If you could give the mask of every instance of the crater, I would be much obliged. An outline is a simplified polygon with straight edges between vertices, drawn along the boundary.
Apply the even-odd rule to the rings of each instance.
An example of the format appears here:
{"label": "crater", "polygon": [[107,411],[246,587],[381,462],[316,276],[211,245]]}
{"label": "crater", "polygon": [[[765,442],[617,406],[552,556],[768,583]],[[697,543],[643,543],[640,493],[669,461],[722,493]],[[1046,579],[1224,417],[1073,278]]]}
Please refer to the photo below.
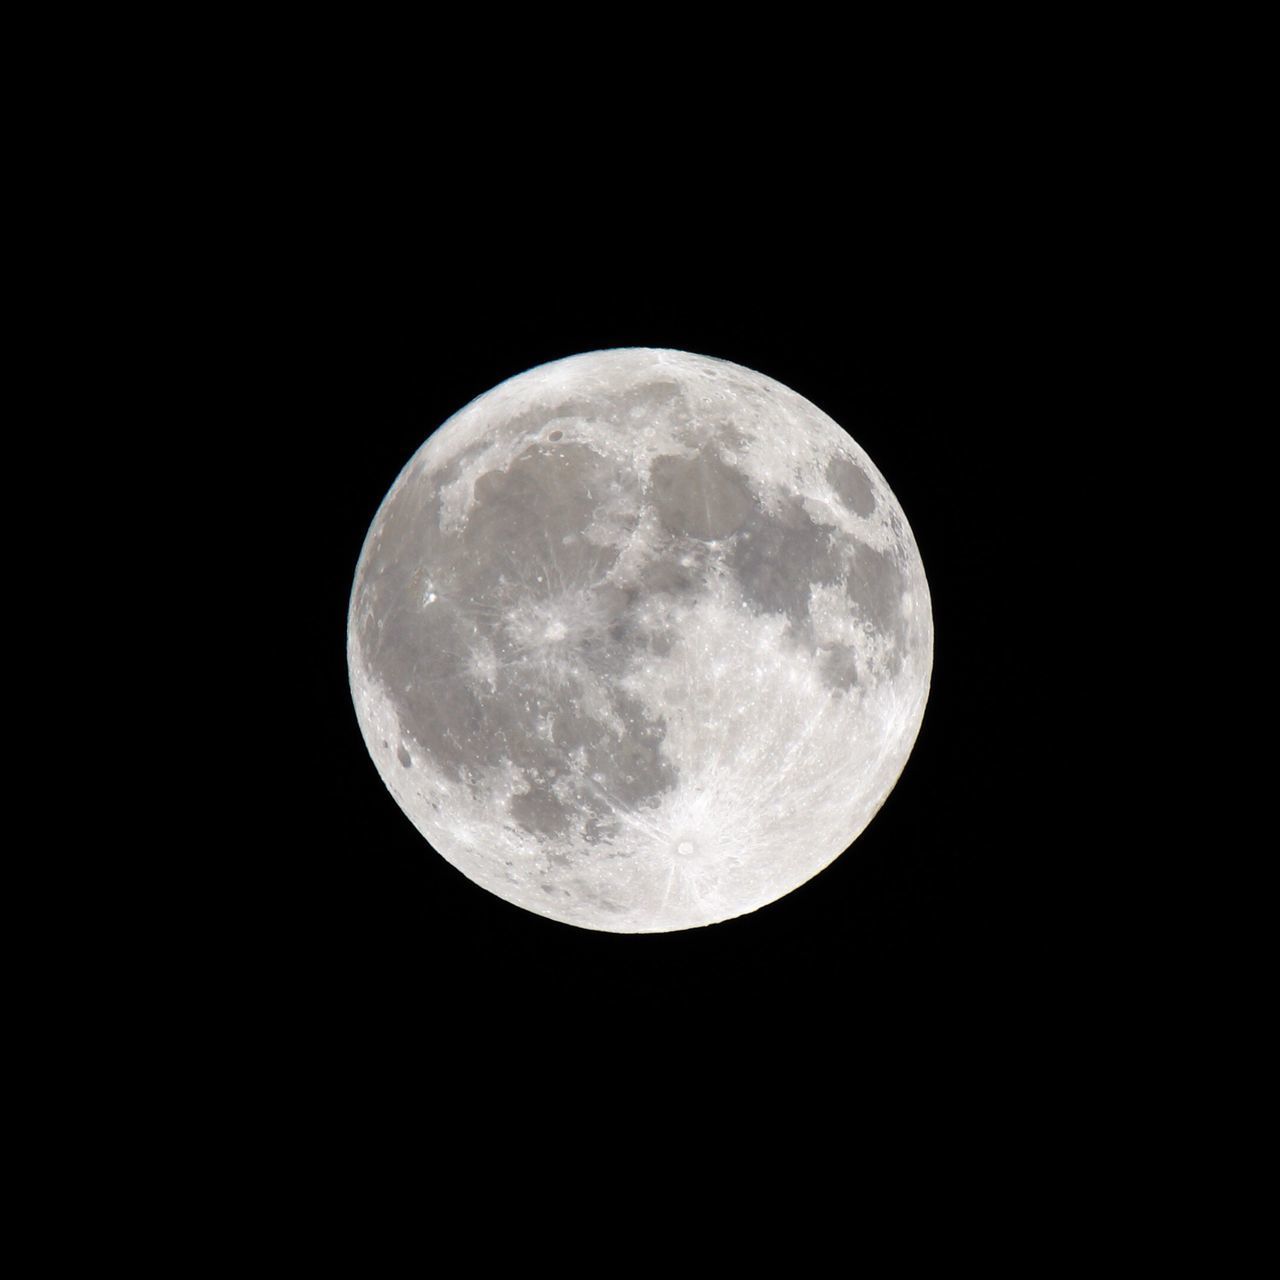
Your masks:
{"label": "crater", "polygon": [[714,856],[715,847],[696,832],[687,832],[678,836],[667,845],[667,855],[674,863],[687,865],[692,869],[705,864]]}

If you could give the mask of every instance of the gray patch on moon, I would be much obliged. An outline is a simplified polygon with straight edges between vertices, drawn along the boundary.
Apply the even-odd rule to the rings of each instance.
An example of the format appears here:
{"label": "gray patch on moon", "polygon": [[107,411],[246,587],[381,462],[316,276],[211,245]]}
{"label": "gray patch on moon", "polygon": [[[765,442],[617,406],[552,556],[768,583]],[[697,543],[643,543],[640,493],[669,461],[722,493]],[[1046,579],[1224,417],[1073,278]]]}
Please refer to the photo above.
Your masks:
{"label": "gray patch on moon", "polygon": [[858,673],[856,649],[852,645],[840,644],[824,646],[821,652],[821,667],[824,677],[832,687],[843,690],[855,685],[858,679]]}
{"label": "gray patch on moon", "polygon": [[689,420],[689,406],[684,387],[677,381],[659,378],[639,382],[619,395],[612,398],[610,421],[616,423],[628,420],[635,421],[644,421],[659,415],[666,415],[679,424]]}
{"label": "gray patch on moon", "polygon": [[[628,594],[605,580],[619,548],[594,544],[582,536],[609,495],[622,510],[639,495],[637,480],[617,473],[599,454],[577,443],[527,447],[507,470],[482,473],[474,482],[475,507],[460,529],[443,532],[416,490],[401,490],[384,514],[378,560],[383,569],[365,578],[361,638],[367,669],[395,706],[401,732],[449,778],[477,788],[490,772],[514,766],[522,787],[507,804],[517,825],[540,838],[576,834],[594,844],[605,837],[616,804],[640,809],[677,784],[677,769],[658,752],[663,726],[612,684],[630,658],[626,645],[604,642],[626,607]],[[476,658],[477,652],[493,655],[488,671]],[[632,647],[646,643],[638,630]]]}
{"label": "gray patch on moon", "polygon": [[701,584],[704,568],[698,565],[694,555],[688,555],[678,559],[649,559],[640,568],[635,577],[636,589],[639,593],[677,595],[696,592]]}
{"label": "gray patch on moon", "polygon": [[841,455],[835,455],[826,467],[826,475],[841,502],[858,516],[869,517],[874,513],[876,505],[873,487],[865,472]]}
{"label": "gray patch on moon", "polygon": [[846,594],[863,618],[879,633],[890,638],[892,643],[887,658],[889,675],[897,674],[902,668],[906,650],[907,622],[903,609],[904,577],[896,554],[881,551],[864,544],[856,544],[853,550],[853,565],[846,584]]}
{"label": "gray patch on moon", "polygon": [[671,456],[659,456],[652,465],[653,500],[663,524],[672,533],[709,541],[723,539],[741,528],[751,510],[752,501],[740,475],[724,464],[717,452],[705,450],[690,459]]}
{"label": "gray patch on moon", "polygon": [[809,600],[812,584],[833,584],[843,576],[847,568],[833,540],[831,528],[814,523],[800,499],[790,494],[778,501],[776,515],[757,508],[736,539],[727,559],[746,599],[765,611],[785,614],[790,621],[793,636],[812,646]]}

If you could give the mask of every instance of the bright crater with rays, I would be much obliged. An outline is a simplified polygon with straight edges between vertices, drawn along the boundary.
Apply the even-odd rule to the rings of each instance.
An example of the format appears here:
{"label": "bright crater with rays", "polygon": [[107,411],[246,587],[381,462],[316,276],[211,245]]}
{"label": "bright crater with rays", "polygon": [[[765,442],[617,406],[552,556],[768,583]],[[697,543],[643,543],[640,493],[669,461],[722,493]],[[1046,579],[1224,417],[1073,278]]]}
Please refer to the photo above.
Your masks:
{"label": "bright crater with rays", "polygon": [[434,848],[471,880],[517,906],[578,927],[628,933],[672,931],[722,921],[777,900],[830,864],[863,831],[898,779],[918,733],[930,684],[933,637],[928,584],[910,527],[883,477],[859,446],[816,406],[772,379],[725,361],[670,350],[622,349],[578,355],[524,372],[473,401],[432,434],[405,467],[376,514],[357,566],[348,619],[348,672],[357,715],[369,752],[393,797]]}

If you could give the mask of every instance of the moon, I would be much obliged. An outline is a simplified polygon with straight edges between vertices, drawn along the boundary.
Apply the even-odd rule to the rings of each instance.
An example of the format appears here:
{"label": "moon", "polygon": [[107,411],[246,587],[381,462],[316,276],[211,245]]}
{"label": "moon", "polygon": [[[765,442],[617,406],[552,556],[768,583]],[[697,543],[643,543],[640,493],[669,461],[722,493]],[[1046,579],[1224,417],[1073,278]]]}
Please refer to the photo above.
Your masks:
{"label": "moon", "polygon": [[673,350],[629,348],[579,354],[520,373],[469,403],[428,437],[392,485],[370,526],[355,573],[346,631],[349,681],[360,729],[380,776],[401,808],[434,849],[477,885],[524,909],[576,927],[619,933],[662,933],[726,921],[779,900],[839,857],[867,826],[901,775],[920,728],[932,676],[933,628],[929,591],[918,547],[898,501],[868,455],[823,411],[776,380],[727,361]]}

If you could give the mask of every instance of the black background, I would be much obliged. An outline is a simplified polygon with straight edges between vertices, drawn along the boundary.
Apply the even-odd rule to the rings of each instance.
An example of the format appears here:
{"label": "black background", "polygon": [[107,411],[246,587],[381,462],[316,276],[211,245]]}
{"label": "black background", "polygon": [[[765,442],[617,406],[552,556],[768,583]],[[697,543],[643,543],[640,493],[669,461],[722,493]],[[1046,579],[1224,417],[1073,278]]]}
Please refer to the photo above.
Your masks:
{"label": "black background", "polygon": [[[264,782],[264,823],[252,848],[271,884],[264,913],[272,959],[261,976],[266,1016],[339,1073],[449,1072],[513,1085],[523,1071],[573,1073],[592,1063],[643,1063],[654,1085],[724,1058],[823,1076],[850,1053],[899,1055],[912,1072],[1043,1033],[1073,1002],[1071,975],[1090,962],[1089,931],[1073,927],[1070,905],[1091,864],[1068,844],[1072,816],[1055,793],[1075,714],[1053,687],[1061,636],[1046,567],[1057,508],[1052,453],[1069,422],[1075,285],[1061,236],[1033,223],[1018,230],[997,212],[886,208],[870,223],[839,201],[728,216],[704,205],[689,215],[653,207],[601,214],[587,194],[551,185],[480,198],[436,222],[427,203],[392,213],[386,192],[368,209],[349,193],[320,220],[280,228],[279,313],[268,310],[262,359],[287,375],[269,430],[254,441],[262,472],[290,501],[268,503],[279,552],[273,664],[292,721],[286,773]],[[472,398],[525,368],[577,352],[628,345],[671,347],[726,358],[771,376],[813,400],[856,438],[890,482],[916,535],[933,595],[936,666],[922,732],[897,787],[856,845],[810,882],[761,911],[711,927],[667,935],[619,936],[571,928],[520,910],[473,885],[429,848],[386,792],[364,748],[346,684],[345,627],[349,590],[365,532],[387,488],[426,435]]]}
{"label": "black background", "polygon": [[[555,1204],[520,1244],[562,1261],[587,1224],[609,1232],[610,1259],[653,1238],[670,1264],[673,1221],[756,1247],[793,1191],[803,1225],[839,1223],[843,1251],[872,1217],[858,1175],[912,1214],[900,1241],[957,1241],[931,1215],[924,1184],[941,1162],[938,1200],[974,1194],[988,1248],[1074,1144],[1084,1170],[1039,1251],[1077,1239],[1117,1146],[1087,1147],[1091,1087],[1127,1115],[1148,1082],[1117,1090],[1115,1025],[1141,1014],[1147,991],[1111,983],[1100,936],[1120,864],[1097,757],[1132,745],[1131,708],[1075,677],[1090,657],[1123,674],[1157,644],[1133,604],[1102,613],[1108,586],[1128,594],[1145,569],[1117,538],[1119,444],[1166,451],[1138,386],[1115,392],[1142,334],[1140,262],[1169,211],[1130,203],[1165,105],[1133,80],[1138,119],[1119,129],[1085,60],[1046,80],[1042,59],[1063,40],[978,31],[1003,76],[940,41],[956,81],[934,84],[915,38],[893,50],[810,25],[788,50],[770,16],[749,59],[718,33],[706,55],[690,50],[682,21],[626,15],[653,38],[644,67],[626,66],[627,32],[595,47],[551,65],[498,24],[474,40],[436,31],[395,66],[389,41],[319,53],[296,22],[276,46],[249,28],[233,37],[263,61],[258,95],[237,58],[219,62],[190,114],[142,88],[134,130],[108,130],[108,155],[169,119],[172,142],[146,148],[147,197],[112,170],[70,202],[86,228],[112,207],[163,280],[140,299],[159,340],[135,338],[123,321],[139,290],[129,236],[100,243],[116,274],[100,300],[102,328],[125,337],[120,393],[98,397],[142,456],[137,544],[116,589],[149,612],[145,658],[177,657],[171,680],[149,671],[127,801],[174,805],[161,834],[163,872],[137,888],[138,920],[98,908],[139,959],[137,983],[103,974],[109,1025],[70,1054],[73,1095],[113,1055],[173,1138],[155,1171],[184,1199],[192,1161],[211,1169],[210,1216],[187,1246],[227,1237],[254,1185],[259,1219],[304,1207],[287,1245],[328,1244],[363,1181],[401,1181],[405,1202],[375,1191],[378,1208],[423,1225],[426,1248],[450,1235],[441,1188],[486,1211],[487,1229],[462,1241],[473,1258],[546,1183]],[[936,666],[921,734],[897,787],[857,843],[811,882],[748,917],[685,933],[631,937],[576,930],[516,909],[471,884],[429,849],[385,790],[364,748],[346,683],[345,610],[362,539],[387,488],[426,435],[476,395],[539,362],[621,344],[684,348],[756,368],[812,400],[857,438],[889,481],[915,532],[933,595]],[[109,1021],[135,988],[147,992],[145,1047]],[[130,421],[157,373],[167,373],[155,443]],[[112,878],[135,823],[129,813],[90,852]],[[165,606],[174,595],[191,604],[200,670]],[[108,1095],[128,1155],[136,1111]],[[156,755],[171,756],[172,787],[150,781]],[[208,480],[207,504],[185,513],[191,481]],[[1158,271],[1180,289],[1178,244]],[[97,617],[72,636],[92,656]],[[727,1212],[710,1192],[743,1183]],[[190,726],[226,726],[209,748]],[[712,1153],[742,1166],[708,1176]],[[202,568],[226,575],[218,601]],[[499,48],[529,73],[509,78]],[[176,46],[169,74],[188,78]]]}
{"label": "black background", "polygon": [[[158,1114],[177,1158],[155,1162],[182,1199],[194,1193],[182,1171],[208,1166],[209,1220],[183,1243],[225,1240],[246,1214],[325,1250],[348,1223],[364,1256],[401,1216],[438,1255],[455,1232],[454,1206],[484,1213],[484,1229],[459,1237],[464,1257],[510,1238],[560,1264],[597,1228],[607,1259],[657,1244],[668,1267],[676,1228],[754,1250],[786,1228],[786,1269],[816,1228],[836,1225],[841,1258],[873,1235],[882,1203],[909,1214],[894,1248],[935,1241],[952,1255],[978,1232],[988,1253],[1021,1227],[1042,1254],[1133,1211],[1133,1120],[1168,1073],[1124,1062],[1125,1027],[1141,1029],[1168,952],[1150,949],[1121,977],[1104,944],[1110,914],[1141,949],[1142,910],[1110,906],[1142,832],[1110,817],[1109,751],[1139,756],[1129,673],[1165,644],[1132,596],[1150,569],[1120,526],[1134,493],[1156,487],[1146,471],[1135,486],[1116,461],[1127,449],[1154,459],[1170,451],[1141,343],[1152,299],[1183,290],[1184,142],[1202,123],[1169,125],[1167,93],[1152,94],[1130,68],[1152,64],[1150,40],[1112,54],[1133,105],[1126,124],[1100,95],[1091,58],[1077,58],[1063,32],[974,31],[987,57],[972,59],[948,31],[915,31],[895,48],[799,18],[792,43],[772,13],[742,54],[721,22],[704,52],[688,43],[687,15],[627,14],[620,35],[530,19],[561,46],[551,60],[507,26],[363,48],[344,20],[331,53],[315,48],[315,22],[265,44],[255,26],[236,30],[236,45],[261,51],[260,94],[235,58],[196,90],[200,112],[174,112],[167,96],[140,91],[137,138],[172,119],[172,149],[147,148],[155,198],[138,201],[127,179],[86,188],[72,204],[90,227],[105,204],[153,249],[163,287],[144,297],[158,344],[124,333],[126,383],[101,401],[136,440],[147,485],[135,550],[118,585],[137,599],[122,631],[177,659],[169,681],[146,675],[129,802],[172,804],[159,875],[139,885],[133,920],[106,909],[112,948],[126,931],[139,980],[107,987],[109,1018],[136,985],[148,999],[144,1052],[111,1023],[74,1049],[70,1093],[114,1055]],[[634,344],[681,348],[732,360],[781,381],[825,410],[868,451],[899,499],[915,533],[931,587],[936,643],[932,690],[916,749],[883,808],[854,846],[808,884],[745,918],[674,935],[616,936],[567,927],[510,907],[432,853],[390,798],[365,751],[347,687],[344,638],[350,586],[367,525],[423,438],[471,399],[523,369],[576,352]],[[104,240],[119,286],[103,291],[101,328],[120,331],[136,260]],[[156,371],[171,373],[154,447],[128,420]],[[94,843],[93,859],[114,878],[133,816]],[[1152,148],[1164,144],[1174,180],[1144,204]],[[199,671],[164,604],[190,601]],[[225,574],[225,605],[192,555],[197,538],[212,552],[204,564]],[[135,1111],[113,1096],[109,1110],[132,1151]],[[366,1183],[379,1223],[370,1231],[351,1211]],[[1156,1116],[1168,1150],[1184,1097]],[[951,75],[935,81],[921,44],[931,38]],[[190,514],[188,480],[208,480],[208,503]],[[151,761],[170,756],[171,788],[151,783]],[[1037,1232],[1034,1207],[1060,1204],[1059,1221]],[[958,1232],[937,1209],[971,1201]],[[72,637],[92,657],[99,618]],[[538,1222],[507,1226],[548,1194]],[[191,728],[225,726],[210,750]],[[170,75],[186,78],[183,53],[170,48]],[[1083,38],[1110,50],[1112,26]]]}

